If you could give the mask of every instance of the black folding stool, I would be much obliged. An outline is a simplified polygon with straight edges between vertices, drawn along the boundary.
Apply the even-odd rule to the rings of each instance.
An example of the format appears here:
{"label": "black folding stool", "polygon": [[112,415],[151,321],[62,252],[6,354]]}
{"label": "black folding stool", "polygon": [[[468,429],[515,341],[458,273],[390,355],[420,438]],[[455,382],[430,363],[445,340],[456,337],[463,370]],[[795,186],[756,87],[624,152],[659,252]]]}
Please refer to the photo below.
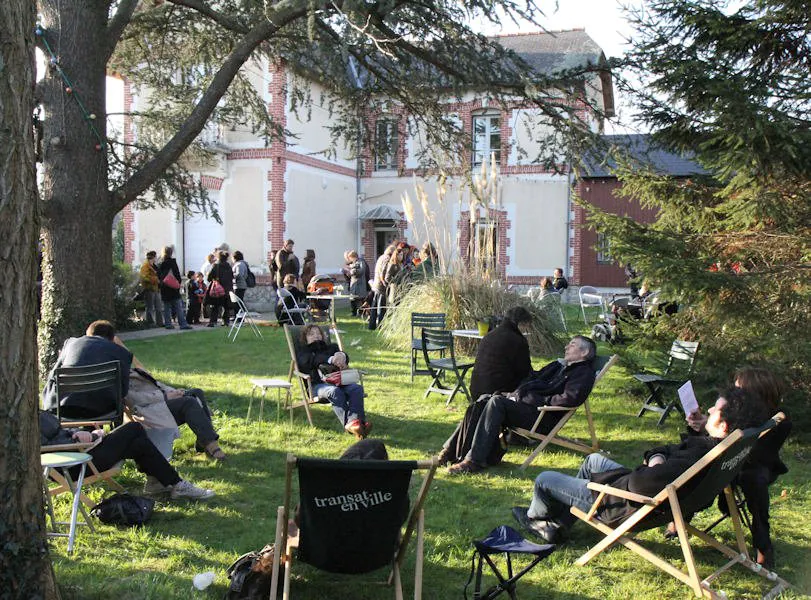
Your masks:
{"label": "black folding stool", "polygon": [[[475,576],[475,583],[473,593],[473,600],[490,600],[506,592],[512,600],[517,600],[515,589],[517,581],[555,550],[556,546],[552,544],[538,545],[523,538],[517,531],[506,525],[501,525],[490,532],[483,540],[473,540],[474,550],[471,565],[471,572],[464,588],[464,596],[467,600],[467,588]],[[488,589],[482,594],[481,587],[483,561],[487,563],[498,580],[498,584]],[[530,564],[516,574],[513,573],[512,562],[512,554],[527,554],[535,557]],[[502,552],[505,554],[507,570],[506,578],[502,575],[491,556]]]}

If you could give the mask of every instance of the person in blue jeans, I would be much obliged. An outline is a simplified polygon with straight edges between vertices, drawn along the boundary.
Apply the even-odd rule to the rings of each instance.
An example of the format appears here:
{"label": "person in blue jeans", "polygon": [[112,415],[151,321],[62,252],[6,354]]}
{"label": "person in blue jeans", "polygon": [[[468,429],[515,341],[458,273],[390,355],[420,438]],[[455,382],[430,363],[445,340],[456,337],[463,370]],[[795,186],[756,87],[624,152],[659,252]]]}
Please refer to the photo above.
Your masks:
{"label": "person in blue jeans", "polygon": [[[657,494],[699,460],[733,430],[761,425],[770,416],[761,403],[751,402],[745,392],[738,388],[731,388],[722,393],[710,411],[706,427],[707,436],[689,436],[683,442],[654,448],[644,453],[644,463],[632,470],[598,453],[590,454],[583,462],[575,477],[554,471],[543,471],[535,480],[532,500],[529,507],[512,507],[513,516],[524,529],[551,543],[559,543],[576,519],[569,509],[574,506],[585,512],[589,511],[597,495],[587,487],[590,481],[651,497]],[[628,500],[608,495],[598,509],[596,517],[610,526],[616,526],[638,509],[639,505]]]}
{"label": "person in blue jeans", "polygon": [[159,286],[164,312],[164,328],[169,329],[174,329],[172,322],[172,314],[176,313],[180,329],[188,330],[193,328],[187,323],[180,292],[181,274],[177,263],[173,255],[175,249],[171,246],[165,246],[162,251],[161,261],[157,267],[157,273],[159,281]]}
{"label": "person in blue jeans", "polygon": [[371,423],[365,420],[364,405],[364,391],[362,386],[355,383],[337,386],[322,381],[321,373],[325,368],[342,370],[347,368],[349,360],[348,355],[335,344],[325,342],[321,328],[317,325],[311,324],[304,327],[301,332],[300,349],[297,353],[297,362],[300,369],[310,375],[314,393],[318,398],[329,400],[336,415],[346,431],[361,439],[366,437],[371,429]]}

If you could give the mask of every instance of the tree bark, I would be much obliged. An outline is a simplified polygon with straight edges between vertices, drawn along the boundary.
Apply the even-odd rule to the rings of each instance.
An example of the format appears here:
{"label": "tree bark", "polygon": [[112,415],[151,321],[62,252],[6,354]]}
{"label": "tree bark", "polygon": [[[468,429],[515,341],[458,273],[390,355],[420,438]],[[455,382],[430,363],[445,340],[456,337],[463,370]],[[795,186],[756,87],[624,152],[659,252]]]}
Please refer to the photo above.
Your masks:
{"label": "tree bark", "polygon": [[0,348],[0,509],[0,592],[5,599],[58,598],[47,550],[41,477],[39,469],[38,406],[36,363],[36,286],[37,238],[39,230],[32,117],[34,102],[34,38],[35,6],[33,0],[4,0],[0,5],[0,240],[0,256],[4,272],[4,283],[0,291],[0,314],[4,314],[3,343]]}
{"label": "tree bark", "polygon": [[43,39],[56,55],[59,68],[50,67],[41,83],[44,124],[43,128],[42,211],[43,241],[43,294],[42,321],[39,329],[40,373],[44,374],[53,363],[65,338],[81,334],[92,320],[112,317],[112,223],[115,211],[109,198],[106,151],[106,117],[105,103],[107,27],[107,7],[105,2],[58,2],[54,0],[40,0],[38,4],[43,28]]}

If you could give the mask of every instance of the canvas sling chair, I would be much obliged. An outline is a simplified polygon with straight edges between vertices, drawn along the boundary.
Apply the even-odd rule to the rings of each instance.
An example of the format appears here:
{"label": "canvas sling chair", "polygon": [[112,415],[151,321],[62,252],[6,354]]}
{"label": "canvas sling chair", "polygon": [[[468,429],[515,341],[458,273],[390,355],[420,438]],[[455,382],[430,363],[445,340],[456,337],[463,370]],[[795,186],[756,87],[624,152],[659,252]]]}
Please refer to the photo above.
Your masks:
{"label": "canvas sling chair", "polygon": [[[738,564],[763,577],[774,585],[766,597],[774,597],[791,585],[775,573],[764,568],[750,558],[731,485],[757,440],[784,418],[780,412],[760,427],[734,431],[709,451],[697,462],[655,496],[650,497],[590,481],[587,487],[598,494],[588,513],[572,506],[571,513],[605,535],[603,539],[578,559],[576,564],[583,566],[614,544],[620,544],[690,587],[696,597],[725,598],[721,593],[712,589],[711,583],[723,573]],[[730,547],[689,523],[690,517],[711,505],[721,491],[725,496],[736,541],[736,548]],[[638,532],[663,525],[671,520],[675,523],[686,571],[652,552],[633,539]],[[690,536],[699,539],[724,555],[728,562],[704,578],[700,577],[690,542]],[[599,509],[607,496],[624,498],[640,505],[636,511],[615,528],[599,520]]]}
{"label": "canvas sling chair", "polygon": [[[546,406],[540,407],[538,416],[530,429],[515,427],[510,428],[511,431],[538,443],[538,444],[519,468],[526,469],[549,444],[554,444],[572,450],[588,454],[599,450],[599,444],[589,403],[587,397],[582,406],[586,416],[590,435],[590,444],[574,439],[558,435],[561,430],[580,407]],[[619,359],[619,355],[614,354],[610,357],[595,357],[594,367],[597,372],[594,383],[595,387],[599,382]],[[559,414],[560,418],[548,434],[540,433],[538,429],[546,415]]]}
{"label": "canvas sling chair", "polygon": [[[490,532],[483,540],[473,540],[474,552],[471,564],[471,571],[463,591],[465,600],[468,600],[467,589],[471,582],[474,581],[473,600],[491,600],[505,593],[513,600],[517,600],[516,589],[517,581],[531,570],[556,549],[556,545],[550,544],[538,545],[523,538],[517,531],[506,525],[501,525]],[[499,582],[482,593],[481,589],[483,564],[487,564]],[[517,573],[513,572],[513,558],[514,554],[532,556],[531,562]],[[505,555],[507,573],[506,578],[499,570],[492,556],[501,553]]]}
{"label": "canvas sling chair", "polygon": [[[312,416],[310,406],[314,404],[330,404],[329,400],[319,398],[313,391],[313,383],[309,373],[304,373],[299,367],[297,361],[297,354],[303,347],[300,337],[304,326],[284,324],[284,331],[291,357],[291,361],[288,376],[288,381],[293,382],[294,377],[297,382],[301,400],[289,403],[286,407],[290,412],[291,422],[293,418],[293,411],[298,408],[304,408],[309,424],[313,426]],[[333,343],[337,344],[339,350],[343,351],[343,346],[339,330],[328,325],[319,325],[324,341],[328,344]],[[363,374],[361,370],[361,385]]]}
{"label": "canvas sling chair", "polygon": [[[112,478],[121,471],[121,462],[117,463],[112,467],[104,471],[99,471],[92,460],[87,464],[83,484],[83,489],[95,483],[104,483],[114,490],[122,493],[127,491]],[[50,469],[48,473],[49,478],[58,485],[49,488],[48,492],[51,498],[71,491],[71,487],[65,475],[58,469]],[[56,452],[86,452],[99,442],[92,443],[76,443],[45,446],[41,447],[41,453]],[[80,496],[81,502],[90,509],[97,503],[93,501],[82,492]]]}
{"label": "canvas sling chair", "polygon": [[[422,598],[422,579],[424,536],[424,503],[437,467],[437,461],[338,460],[301,458],[288,454],[283,506],[278,507],[270,598],[277,598],[280,575],[283,566],[283,599],[290,599],[290,583],[294,559],[331,573],[363,574],[389,566],[391,570],[386,583],[393,585],[396,599],[402,600],[403,594],[400,570],[410,541],[416,535],[415,586],[414,599]],[[298,471],[299,493],[299,526],[289,523],[294,469]],[[426,471],[415,498],[410,503],[408,494],[413,471],[418,469]]]}

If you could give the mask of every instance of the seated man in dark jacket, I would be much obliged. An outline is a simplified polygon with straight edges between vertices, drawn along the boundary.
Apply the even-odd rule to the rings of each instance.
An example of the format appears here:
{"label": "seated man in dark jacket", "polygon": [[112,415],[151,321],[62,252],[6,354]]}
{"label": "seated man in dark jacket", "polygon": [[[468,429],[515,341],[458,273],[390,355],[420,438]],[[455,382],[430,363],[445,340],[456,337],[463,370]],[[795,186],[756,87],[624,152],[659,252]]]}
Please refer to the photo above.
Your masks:
{"label": "seated man in dark jacket", "polygon": [[[137,423],[128,423],[105,435],[103,430],[89,431],[62,428],[56,416],[48,412],[40,411],[39,422],[42,447],[66,444],[99,442],[84,451],[93,456],[93,463],[100,472],[110,469],[117,463],[125,459],[134,459],[139,470],[156,479],[170,492],[171,498],[207,499],[215,495],[212,490],[201,488],[181,478],[177,472],[148,438],[143,427]],[[79,466],[69,471],[74,478],[78,476]]]}
{"label": "seated man in dark jacket", "polygon": [[[598,494],[588,489],[587,484],[591,481],[648,496],[655,496],[700,459],[722,439],[735,430],[760,425],[771,416],[760,404],[749,401],[745,392],[737,388],[731,388],[721,394],[711,411],[706,426],[707,436],[691,436],[680,443],[653,448],[645,453],[643,463],[632,470],[597,453],[587,456],[575,477],[552,471],[543,471],[535,480],[533,498],[529,508],[513,507],[513,515],[525,529],[552,543],[559,541],[576,518],[569,511],[573,505],[587,513]],[[599,519],[612,526],[620,523],[637,509],[640,505],[621,498],[608,496],[596,513]]]}
{"label": "seated man in dark jacket", "polygon": [[122,399],[128,392],[132,354],[125,348],[114,343],[115,333],[114,327],[109,321],[99,320],[90,324],[86,331],[86,335],[79,338],[69,338],[65,343],[43,389],[43,406],[45,410],[55,411],[58,403],[61,404],[60,415],[73,418],[91,418],[110,413],[116,410],[114,394],[108,389],[70,394],[60,399],[56,398],[55,379],[56,369],[60,367],[78,367],[119,360]]}
{"label": "seated man in dark jacket", "polygon": [[[505,395],[498,394],[479,400],[467,410],[477,410],[476,405],[485,404],[476,423],[469,450],[464,457],[455,457],[455,451],[464,421],[446,442],[439,457],[441,463],[458,458],[462,459],[449,468],[449,474],[474,473],[483,470],[490,464],[495,464],[489,459],[504,427],[516,426],[529,429],[538,417],[538,409],[543,406],[562,406],[577,407],[585,401],[593,386],[595,378],[593,363],[597,348],[591,339],[583,336],[576,336],[566,345],[563,362],[555,361],[547,365],[518,387],[515,391]],[[549,431],[554,424],[542,423]]]}
{"label": "seated man in dark jacket", "polygon": [[482,395],[514,390],[532,371],[529,346],[526,338],[520,330],[519,325],[531,322],[532,316],[524,307],[518,306],[507,311],[501,324],[483,338],[478,346],[470,384],[471,398],[475,400]]}

